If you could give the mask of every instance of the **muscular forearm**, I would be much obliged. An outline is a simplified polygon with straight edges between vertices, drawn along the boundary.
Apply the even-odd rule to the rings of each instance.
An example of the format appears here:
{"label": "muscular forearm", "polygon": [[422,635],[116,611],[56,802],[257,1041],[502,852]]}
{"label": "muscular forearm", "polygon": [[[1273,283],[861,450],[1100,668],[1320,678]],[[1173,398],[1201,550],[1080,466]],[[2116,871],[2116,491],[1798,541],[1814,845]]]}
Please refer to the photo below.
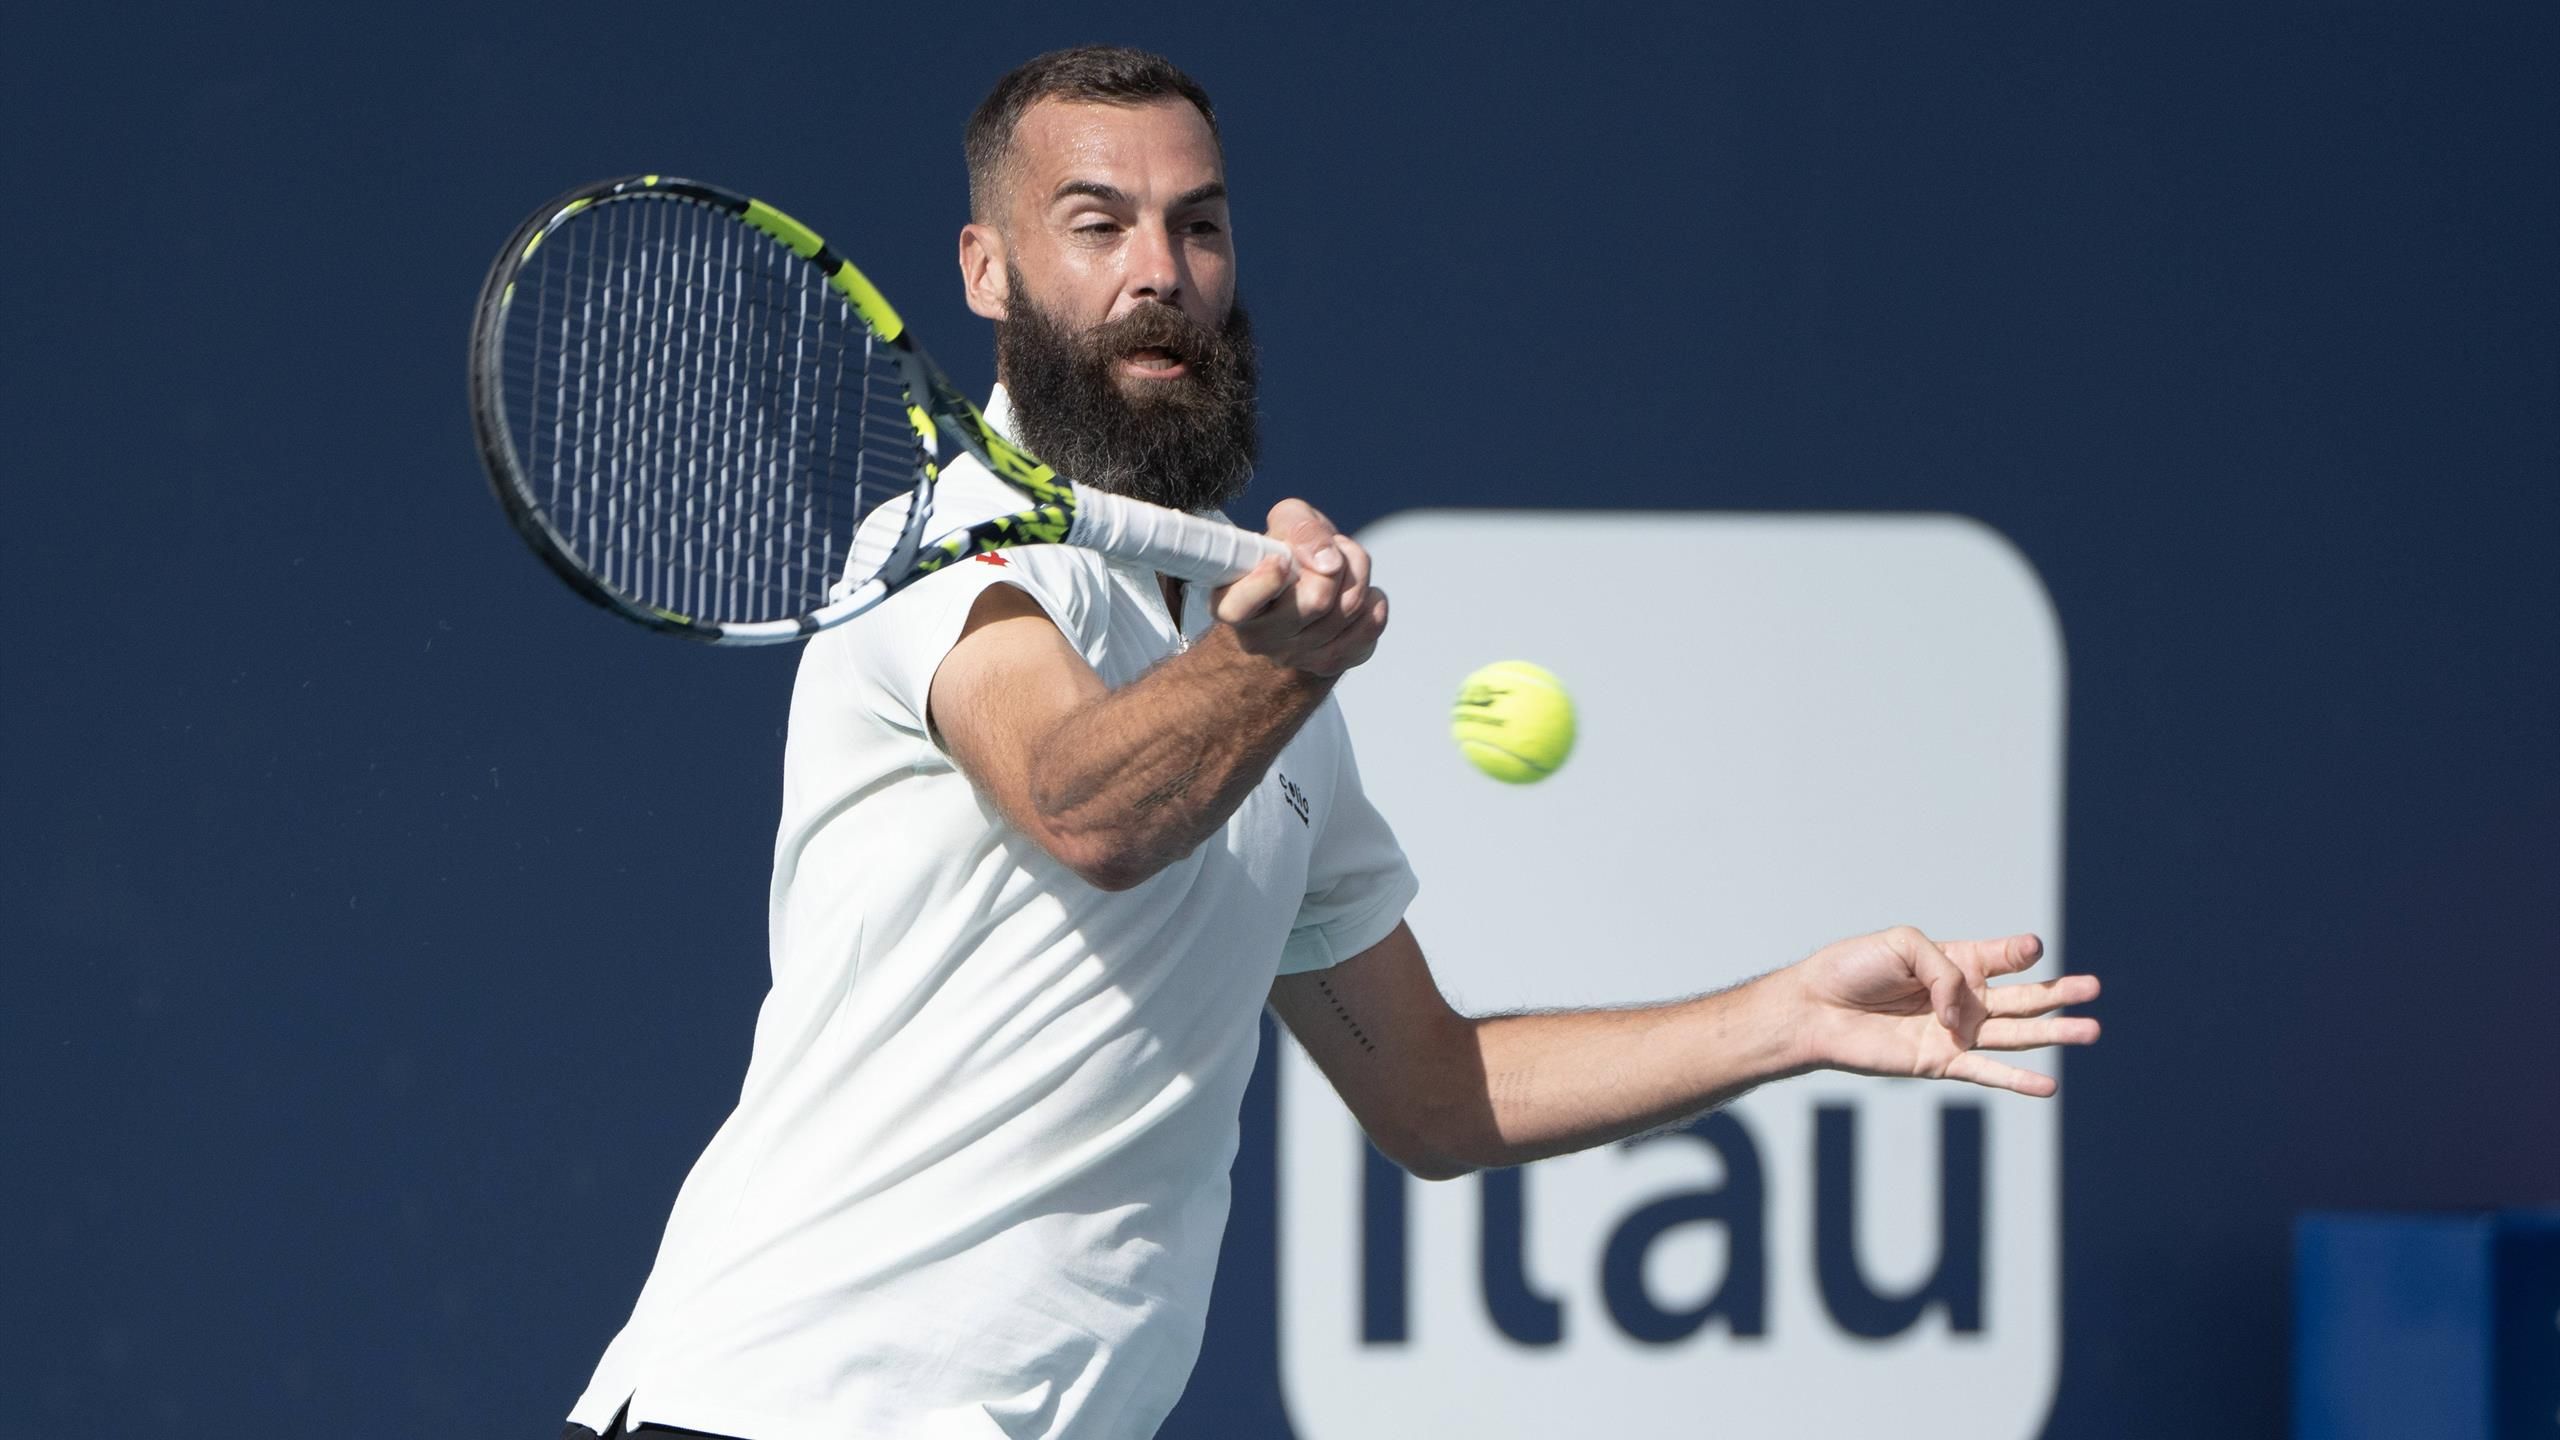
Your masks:
{"label": "muscular forearm", "polygon": [[1226,626],[1215,626],[1189,649],[1120,690],[1102,695],[1066,714],[1036,752],[1029,777],[1029,797],[1046,846],[1099,886],[1115,889],[1136,885],[1197,847],[1229,819],[1334,682],[1244,651]]}
{"label": "muscular forearm", "polygon": [[1588,1148],[1670,1124],[1729,1102],[1757,1085],[1810,1070],[1797,1028],[1799,1017],[1784,971],[1714,995],[1637,1009],[1495,1016],[1471,1021],[1480,1076],[1464,1077],[1453,1093],[1478,1096],[1471,1113],[1447,1114],[1432,1129],[1438,1142],[1429,1165],[1446,1173],[1511,1165]]}

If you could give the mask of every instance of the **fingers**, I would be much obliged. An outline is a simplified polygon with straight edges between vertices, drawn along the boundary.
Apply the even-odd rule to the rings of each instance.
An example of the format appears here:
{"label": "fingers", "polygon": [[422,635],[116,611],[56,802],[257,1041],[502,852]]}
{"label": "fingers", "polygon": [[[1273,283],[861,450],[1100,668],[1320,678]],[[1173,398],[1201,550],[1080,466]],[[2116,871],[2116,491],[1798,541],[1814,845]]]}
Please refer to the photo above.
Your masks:
{"label": "fingers", "polygon": [[1301,539],[1318,540],[1338,532],[1324,515],[1303,499],[1292,497],[1277,501],[1268,513],[1266,531],[1272,538],[1296,545]]}
{"label": "fingers", "polygon": [[1930,994],[1932,1014],[1953,1035],[1960,1049],[1971,1049],[1976,1031],[1987,1016],[1986,985],[1979,958],[1966,948],[1942,949],[1916,928],[1903,925],[1885,933],[1884,939],[1902,956]]}
{"label": "fingers", "polygon": [[2079,974],[2042,982],[2007,984],[1993,987],[1988,991],[1989,1014],[2004,1017],[2042,1015],[2063,1006],[2083,1004],[2096,999],[2101,991],[2098,977]]}
{"label": "fingers", "polygon": [[2058,1083],[2053,1076],[2008,1065],[1977,1053],[1969,1052],[1950,1063],[1945,1073],[1947,1078],[2036,1098],[2049,1098],[2058,1091]]}
{"label": "fingers", "polygon": [[1366,609],[1370,592],[1369,581],[1371,562],[1368,552],[1357,541],[1346,535],[1337,537],[1334,544],[1345,563],[1337,593],[1336,611],[1346,623],[1357,620]]}
{"label": "fingers", "polygon": [[1374,593],[1369,584],[1369,557],[1366,550],[1348,537],[1336,537],[1335,550],[1342,557],[1343,567],[1323,591],[1311,591],[1302,584],[1297,595],[1300,609],[1306,619],[1303,635],[1310,644],[1327,645],[1366,619]]}
{"label": "fingers", "polygon": [[1946,1078],[2042,1099],[2058,1092],[2054,1077],[1993,1058],[1993,1054],[2096,1044],[2101,1032],[2097,1020],[2054,1012],[2098,997],[2099,983],[2095,976],[2079,975],[1990,985],[1990,976],[2015,974],[2038,963],[2046,954],[2039,938],[2024,933],[1993,941],[1936,943],[1915,927],[1902,926],[1831,946],[1803,963],[1814,968],[1821,983],[1808,987],[1818,1006],[1831,1009],[1828,1048],[1821,1063],[1856,1073]]}
{"label": "fingers", "polygon": [[1906,959],[1929,993],[1932,1013],[1942,1026],[1951,1031],[1956,1029],[1959,1016],[1958,1002],[1963,986],[1963,976],[1941,950],[1922,937],[1917,937],[1916,943],[1900,940],[1896,931],[1897,949],[1904,950]]}
{"label": "fingers", "polygon": [[2059,1090],[2053,1076],[1992,1060],[1985,1052],[2018,1052],[2060,1046],[2089,1046],[2101,1039],[2102,1023],[2090,1017],[2050,1015],[2054,1009],[2095,999],[2101,990],[2097,977],[2081,975],[2028,984],[2003,985],[1987,992],[1992,1017],[1983,1021],[1968,1050],[1951,1060],[1944,1071],[1945,1077],[2034,1098],[2049,1098]]}
{"label": "fingers", "polygon": [[1291,546],[1301,567],[1330,576],[1342,570],[1345,562],[1335,543],[1340,534],[1329,519],[1303,500],[1292,498],[1277,502],[1269,513],[1266,534]]}
{"label": "fingers", "polygon": [[1273,535],[1287,537],[1302,567],[1293,597],[1306,641],[1319,646],[1328,643],[1364,618],[1370,596],[1370,555],[1357,541],[1336,531],[1329,520],[1300,501],[1284,501],[1272,511]]}
{"label": "fingers", "polygon": [[1305,547],[1299,547],[1300,571],[1288,600],[1289,607],[1296,618],[1299,631],[1310,631],[1332,619],[1341,588],[1340,577],[1343,561],[1339,551],[1329,544],[1312,552],[1330,563],[1330,570],[1319,569]]}
{"label": "fingers", "polygon": [[[1290,546],[1295,565],[1293,572],[1268,559],[1221,594],[1214,612],[1223,623],[1240,624],[1287,598],[1284,613],[1273,615],[1262,628],[1274,639],[1287,639],[1315,624],[1334,619],[1347,590],[1367,591],[1368,558],[1365,550],[1341,535],[1328,519],[1301,499],[1282,499],[1269,511],[1267,535]],[[1263,570],[1274,569],[1281,584],[1270,583]]]}
{"label": "fingers", "polygon": [[1948,941],[1942,946],[1951,954],[1970,958],[1983,975],[1994,976],[2019,973],[2031,968],[2044,956],[2044,946],[2040,938],[2032,934],[2018,934],[1995,940],[1981,941]]}
{"label": "fingers", "polygon": [[1383,589],[1369,589],[1361,612],[1334,637],[1316,663],[1337,674],[1365,662],[1374,651],[1389,618],[1388,595]]}
{"label": "fingers", "polygon": [[2018,1051],[2061,1045],[2082,1046],[2096,1043],[2101,1033],[2100,1022],[2087,1016],[2019,1019],[1994,1018],[1982,1024],[1975,1046],[1977,1050]]}
{"label": "fingers", "polygon": [[1389,613],[1385,595],[1371,584],[1371,556],[1357,541],[1339,533],[1328,519],[1302,500],[1288,499],[1271,508],[1268,534],[1290,545],[1295,569],[1269,560],[1218,593],[1213,609],[1218,620],[1235,628],[1248,649],[1277,658],[1317,674],[1334,675],[1365,661],[1374,650]]}
{"label": "fingers", "polygon": [[1213,613],[1222,624],[1239,625],[1262,613],[1290,586],[1290,567],[1275,556],[1259,561],[1254,569],[1216,593]]}

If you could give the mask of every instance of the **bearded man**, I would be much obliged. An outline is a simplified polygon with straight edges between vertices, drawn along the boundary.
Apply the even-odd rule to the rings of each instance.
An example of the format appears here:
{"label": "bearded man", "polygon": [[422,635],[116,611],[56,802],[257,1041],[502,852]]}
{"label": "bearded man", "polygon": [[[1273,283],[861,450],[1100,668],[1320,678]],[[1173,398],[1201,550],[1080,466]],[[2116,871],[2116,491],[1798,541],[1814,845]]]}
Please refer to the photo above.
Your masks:
{"label": "bearded man", "polygon": [[[1026,547],[948,567],[806,646],[792,703],[771,911],[772,980],[739,1104],[686,1180],[640,1302],[572,1413],[571,1436],[705,1434],[755,1440],[1145,1437],[1177,1400],[1198,1351],[1227,1207],[1227,1175],[1266,1000],[1321,1065],[1379,1147],[1417,1174],[1436,1179],[1603,1143],[1685,1118],[1767,1080],[1821,1066],[1960,1079],[2044,1095],[2052,1082],[1979,1053],[2094,1039],[2094,1021],[2037,1017],[2096,992],[2088,977],[1987,989],[1987,979],[2034,963],[2033,937],[1939,946],[1907,928],[1838,944],[1748,985],[1687,1001],[1618,1011],[1465,1018],[1443,1002],[1403,915],[1417,884],[1386,823],[1363,794],[1332,683],[1374,651],[1389,614],[1362,547],[1293,499],[1271,510],[1268,531],[1292,552],[1211,594],[1071,546]],[[999,82],[967,129],[972,215],[958,246],[968,304],[996,324],[999,381],[988,419],[1073,480],[1204,513],[1238,497],[1256,459],[1255,359],[1237,283],[1223,159],[1208,96],[1160,56],[1091,46],[1037,58]],[[948,468],[936,511],[1019,503],[971,462]]]}

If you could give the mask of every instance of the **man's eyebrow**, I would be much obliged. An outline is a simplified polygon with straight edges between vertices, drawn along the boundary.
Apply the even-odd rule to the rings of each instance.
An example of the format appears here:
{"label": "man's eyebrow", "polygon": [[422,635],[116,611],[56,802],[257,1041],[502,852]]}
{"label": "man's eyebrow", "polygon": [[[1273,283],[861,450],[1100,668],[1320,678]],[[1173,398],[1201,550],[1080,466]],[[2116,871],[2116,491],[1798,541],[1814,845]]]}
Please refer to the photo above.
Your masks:
{"label": "man's eyebrow", "polygon": [[1060,184],[1053,193],[1052,202],[1074,196],[1085,196],[1099,200],[1106,204],[1126,207],[1131,203],[1128,195],[1117,188],[1099,181],[1071,179]]}
{"label": "man's eyebrow", "polygon": [[[1102,182],[1082,179],[1071,179],[1061,183],[1053,193],[1052,203],[1073,196],[1089,197],[1110,205],[1126,208],[1133,205],[1131,198],[1118,188]],[[1225,198],[1228,190],[1223,181],[1213,180],[1194,187],[1174,199],[1173,208],[1186,208]]]}

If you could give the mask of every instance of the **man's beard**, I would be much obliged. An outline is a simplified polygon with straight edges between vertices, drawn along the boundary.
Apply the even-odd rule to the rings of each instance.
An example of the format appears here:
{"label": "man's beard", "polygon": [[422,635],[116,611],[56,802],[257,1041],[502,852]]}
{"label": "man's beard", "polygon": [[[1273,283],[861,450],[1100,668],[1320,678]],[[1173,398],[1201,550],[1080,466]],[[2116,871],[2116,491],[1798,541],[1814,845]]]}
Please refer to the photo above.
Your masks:
{"label": "man's beard", "polygon": [[[1194,511],[1219,507],[1242,495],[1258,455],[1258,362],[1245,309],[1236,303],[1221,330],[1202,325],[1174,306],[1149,302],[1084,333],[1071,332],[1031,301],[1019,272],[1010,272],[1009,319],[996,325],[998,364],[1009,396],[1016,439],[1068,480],[1172,508]],[[1117,373],[1124,358],[1151,347],[1181,362],[1187,373],[1177,378],[1135,382],[1125,391]]]}

